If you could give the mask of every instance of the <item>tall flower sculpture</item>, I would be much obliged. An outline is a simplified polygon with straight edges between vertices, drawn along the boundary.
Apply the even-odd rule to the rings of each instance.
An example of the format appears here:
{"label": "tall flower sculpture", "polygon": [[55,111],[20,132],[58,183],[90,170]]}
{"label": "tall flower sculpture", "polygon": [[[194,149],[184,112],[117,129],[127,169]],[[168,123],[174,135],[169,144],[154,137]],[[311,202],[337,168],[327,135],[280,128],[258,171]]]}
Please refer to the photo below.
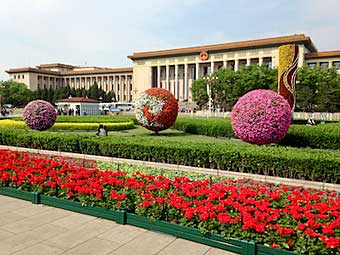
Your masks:
{"label": "tall flower sculpture", "polygon": [[284,97],[289,103],[292,110],[294,110],[295,104],[295,96],[296,80],[298,68],[299,53],[299,49],[297,45],[290,44],[288,45],[284,45],[279,47],[279,54],[278,77],[278,93]]}
{"label": "tall flower sculpture", "polygon": [[23,119],[26,124],[29,128],[34,129],[41,131],[46,130],[53,126],[56,120],[57,114],[55,109],[49,102],[42,100],[36,100],[30,102],[24,107],[23,112]]}
{"label": "tall flower sculpture", "polygon": [[246,142],[257,144],[264,144],[275,143],[283,139],[287,132],[291,123],[292,115],[289,103],[280,95],[270,90],[263,90],[261,89],[252,91],[246,94],[239,99],[233,108],[231,116],[231,121],[232,127],[237,137]]}
{"label": "tall flower sculpture", "polygon": [[158,88],[152,88],[143,92],[139,98],[136,103],[136,118],[139,124],[148,129],[157,132],[170,128],[175,122],[178,114],[178,103],[174,96],[166,89]]}

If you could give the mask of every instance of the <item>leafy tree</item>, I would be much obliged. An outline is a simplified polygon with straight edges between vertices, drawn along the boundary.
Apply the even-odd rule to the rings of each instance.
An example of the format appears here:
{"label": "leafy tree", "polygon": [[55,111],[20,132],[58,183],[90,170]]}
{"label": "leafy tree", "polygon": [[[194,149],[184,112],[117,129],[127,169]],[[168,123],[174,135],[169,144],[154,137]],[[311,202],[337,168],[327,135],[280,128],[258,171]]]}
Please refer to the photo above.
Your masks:
{"label": "leafy tree", "polygon": [[296,89],[296,111],[304,111],[311,112],[315,111],[322,112],[334,112],[340,110],[340,76],[334,68],[330,69],[323,69],[320,67],[313,69],[306,67],[304,67],[299,70],[298,77],[299,83]]}
{"label": "leafy tree", "polygon": [[[212,86],[212,100],[214,109],[218,108],[230,111],[238,99],[240,97],[251,90],[258,89],[273,89],[277,87],[277,70],[268,68],[263,66],[252,65],[243,68],[235,72],[229,69],[221,69],[214,73],[214,76],[218,77],[218,79],[213,81]],[[208,101],[206,80],[200,79],[193,82],[192,89],[193,98],[197,103],[200,108],[207,107]]]}
{"label": "leafy tree", "polygon": [[1,81],[0,84],[0,98],[1,104],[11,104],[17,107],[22,107],[32,100],[33,95],[31,90],[27,88],[26,84],[16,82],[11,80],[7,81]]}

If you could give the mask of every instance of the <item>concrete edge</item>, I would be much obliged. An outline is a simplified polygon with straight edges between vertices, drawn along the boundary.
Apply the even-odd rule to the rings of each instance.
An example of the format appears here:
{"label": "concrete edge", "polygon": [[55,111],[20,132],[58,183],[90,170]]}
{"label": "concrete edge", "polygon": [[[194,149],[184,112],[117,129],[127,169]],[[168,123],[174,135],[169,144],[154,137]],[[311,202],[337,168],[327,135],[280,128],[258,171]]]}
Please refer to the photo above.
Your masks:
{"label": "concrete edge", "polygon": [[137,165],[174,170],[176,171],[193,172],[212,175],[229,177],[237,179],[248,178],[253,180],[267,182],[277,184],[282,184],[294,186],[301,186],[307,188],[312,188],[324,190],[334,190],[340,193],[340,185],[338,184],[319,182],[277,177],[254,174],[237,172],[216,169],[212,169],[195,167],[163,163],[145,161],[121,158],[108,157],[104,156],[100,156],[66,152],[35,149],[20,147],[0,145],[0,149],[5,150],[10,150],[15,151],[35,153],[39,154],[56,156],[67,157],[90,160],[98,160],[119,163],[125,163],[133,165]]}

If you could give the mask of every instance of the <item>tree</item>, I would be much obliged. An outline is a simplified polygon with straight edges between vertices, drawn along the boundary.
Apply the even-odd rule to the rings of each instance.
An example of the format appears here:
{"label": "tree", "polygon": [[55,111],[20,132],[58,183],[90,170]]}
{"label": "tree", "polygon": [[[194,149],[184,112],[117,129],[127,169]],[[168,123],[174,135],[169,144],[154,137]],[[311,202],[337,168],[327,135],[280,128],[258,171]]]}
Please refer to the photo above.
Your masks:
{"label": "tree", "polygon": [[[235,72],[229,69],[225,69],[223,68],[214,73],[213,75],[218,77],[218,79],[213,81],[212,88],[212,100],[214,109],[218,108],[230,111],[238,99],[240,97],[251,90],[258,89],[277,89],[277,70],[268,68],[263,66],[252,65],[239,69],[241,70]],[[200,108],[206,107],[208,103],[207,87],[206,83],[202,78],[193,82],[192,89],[193,98],[194,100]]]}
{"label": "tree", "polygon": [[304,111],[311,112],[315,111],[322,112],[334,112],[340,110],[340,75],[336,73],[336,69],[323,69],[320,67],[313,69],[306,67],[304,67],[299,70],[298,75],[298,79],[299,83],[296,89],[296,111]]}
{"label": "tree", "polygon": [[17,107],[21,107],[25,106],[28,102],[32,100],[33,96],[32,92],[25,84],[16,82],[11,80],[7,81],[4,81],[0,82],[0,98],[1,104],[11,104]]}
{"label": "tree", "polygon": [[93,82],[95,83],[89,88],[88,92],[88,96],[89,98],[98,99],[99,97],[99,91],[97,82]]}

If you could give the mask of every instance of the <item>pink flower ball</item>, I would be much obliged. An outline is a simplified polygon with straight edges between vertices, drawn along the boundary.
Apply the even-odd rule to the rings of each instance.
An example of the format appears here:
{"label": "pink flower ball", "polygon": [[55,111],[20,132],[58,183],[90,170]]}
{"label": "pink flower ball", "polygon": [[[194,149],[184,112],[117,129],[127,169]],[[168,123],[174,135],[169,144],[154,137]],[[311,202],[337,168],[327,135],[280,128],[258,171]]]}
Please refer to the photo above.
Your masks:
{"label": "pink flower ball", "polygon": [[29,128],[41,131],[46,130],[50,128],[54,125],[55,122],[57,117],[57,113],[54,107],[49,102],[42,100],[37,100],[29,102],[24,108],[23,111],[23,119],[26,124]]}
{"label": "pink flower ball", "polygon": [[234,106],[231,115],[231,122],[234,133],[237,137],[246,142],[260,145],[265,144],[276,143],[284,138],[290,126],[292,118],[292,113],[288,102],[279,94],[270,90],[259,89],[249,92],[240,98]]}

